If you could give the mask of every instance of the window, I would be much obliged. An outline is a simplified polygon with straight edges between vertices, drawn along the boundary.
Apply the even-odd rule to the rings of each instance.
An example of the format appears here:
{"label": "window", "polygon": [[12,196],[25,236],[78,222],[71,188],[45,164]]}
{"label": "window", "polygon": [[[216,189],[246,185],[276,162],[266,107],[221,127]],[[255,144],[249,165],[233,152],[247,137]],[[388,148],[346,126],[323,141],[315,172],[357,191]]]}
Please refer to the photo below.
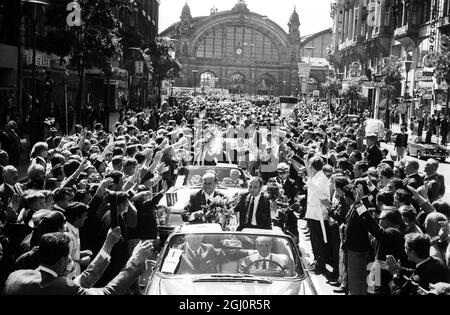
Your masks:
{"label": "window", "polygon": [[[216,58],[229,57],[235,57],[248,58],[256,61],[279,62],[279,53],[278,48],[267,35],[263,34],[256,29],[250,28],[227,26],[228,27],[215,28],[204,33],[198,41],[197,46],[196,57]],[[242,49],[242,54],[238,55],[236,53],[238,48]]]}

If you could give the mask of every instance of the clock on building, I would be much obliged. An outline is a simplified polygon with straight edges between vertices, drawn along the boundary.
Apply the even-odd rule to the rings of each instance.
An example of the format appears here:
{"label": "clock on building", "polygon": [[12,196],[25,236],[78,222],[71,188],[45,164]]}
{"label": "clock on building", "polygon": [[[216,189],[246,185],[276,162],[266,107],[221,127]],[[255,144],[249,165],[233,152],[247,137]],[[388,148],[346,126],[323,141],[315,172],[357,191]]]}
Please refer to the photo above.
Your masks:
{"label": "clock on building", "polygon": [[242,48],[237,48],[236,50],[236,54],[240,56],[240,54],[241,56],[243,52]]}

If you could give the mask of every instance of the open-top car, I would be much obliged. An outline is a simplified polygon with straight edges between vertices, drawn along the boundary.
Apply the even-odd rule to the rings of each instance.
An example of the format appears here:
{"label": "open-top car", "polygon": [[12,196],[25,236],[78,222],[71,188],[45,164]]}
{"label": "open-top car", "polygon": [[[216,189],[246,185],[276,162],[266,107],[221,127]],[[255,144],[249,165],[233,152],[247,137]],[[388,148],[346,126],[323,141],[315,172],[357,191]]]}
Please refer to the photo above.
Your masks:
{"label": "open-top car", "polygon": [[437,144],[431,143],[433,144],[428,144],[423,142],[419,142],[416,138],[414,141],[408,144],[408,148],[407,149],[408,155],[416,157],[419,159],[432,158],[436,159],[442,162],[446,161],[450,154],[449,150],[444,146]]}
{"label": "open-top car", "polygon": [[245,230],[241,232],[223,232],[220,225],[210,224],[203,225],[187,225],[179,227],[169,238],[157,261],[151,263],[146,275],[142,277],[140,283],[146,295],[299,295],[316,295],[317,291],[308,273],[304,268],[301,255],[292,238],[276,230]]}
{"label": "open-top car", "polygon": [[249,175],[237,166],[230,164],[219,164],[215,166],[189,166],[181,168],[177,171],[177,176],[174,187],[171,187],[160,201],[159,206],[166,206],[170,212],[169,224],[173,226],[177,226],[182,224],[181,214],[185,207],[188,203],[191,195],[202,189],[202,177],[208,172],[215,172],[218,181],[216,190],[228,198],[233,198],[240,194],[244,193],[248,191],[248,181]]}

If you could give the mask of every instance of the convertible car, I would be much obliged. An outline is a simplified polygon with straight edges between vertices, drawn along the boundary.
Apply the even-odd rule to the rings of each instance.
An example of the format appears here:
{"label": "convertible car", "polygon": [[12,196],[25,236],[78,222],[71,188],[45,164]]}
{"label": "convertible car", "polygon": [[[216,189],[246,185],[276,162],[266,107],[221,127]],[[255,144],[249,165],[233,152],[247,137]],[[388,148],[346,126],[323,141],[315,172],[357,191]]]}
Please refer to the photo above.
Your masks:
{"label": "convertible car", "polygon": [[219,164],[215,166],[191,166],[180,168],[177,172],[177,177],[174,187],[170,188],[160,202],[158,206],[163,206],[167,207],[170,214],[168,223],[172,226],[178,226],[182,224],[181,214],[190,199],[190,195],[195,193],[202,188],[202,178],[204,174],[211,171],[215,173],[218,179],[217,190],[229,198],[233,198],[238,194],[244,193],[248,191],[248,181],[249,175],[237,166],[230,164]]}
{"label": "convertible car", "polygon": [[449,157],[450,153],[447,148],[441,145],[437,144],[428,144],[416,141],[409,143],[407,149],[408,155],[416,157],[419,159],[432,158],[436,159],[444,163],[448,157]]}
{"label": "convertible car", "polygon": [[139,279],[144,295],[243,295],[247,296],[276,295],[317,295],[318,293],[308,273],[304,268],[303,259],[292,238],[276,230],[245,230],[241,232],[223,232],[220,225],[212,224],[188,225],[179,227],[169,238],[158,259],[149,263],[147,272]]}

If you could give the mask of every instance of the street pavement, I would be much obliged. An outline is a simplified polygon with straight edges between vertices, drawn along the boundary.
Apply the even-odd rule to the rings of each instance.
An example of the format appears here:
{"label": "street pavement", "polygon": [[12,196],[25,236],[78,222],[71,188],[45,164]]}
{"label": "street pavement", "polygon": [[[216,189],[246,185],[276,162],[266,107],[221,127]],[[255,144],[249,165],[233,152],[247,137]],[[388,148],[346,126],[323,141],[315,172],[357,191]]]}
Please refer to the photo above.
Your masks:
{"label": "street pavement", "polygon": [[[311,242],[310,242],[309,238],[306,238],[302,229],[302,228],[306,227],[306,220],[299,220],[299,225],[298,223],[299,228],[300,240],[299,245],[302,255],[305,259],[303,260],[310,263],[314,261],[314,256],[312,252]],[[319,295],[343,295],[345,294],[334,293],[333,290],[338,288],[332,286],[327,283],[327,278],[323,275],[317,275],[313,272],[309,272],[312,281]],[[327,265],[328,271],[333,271],[331,267]]]}

